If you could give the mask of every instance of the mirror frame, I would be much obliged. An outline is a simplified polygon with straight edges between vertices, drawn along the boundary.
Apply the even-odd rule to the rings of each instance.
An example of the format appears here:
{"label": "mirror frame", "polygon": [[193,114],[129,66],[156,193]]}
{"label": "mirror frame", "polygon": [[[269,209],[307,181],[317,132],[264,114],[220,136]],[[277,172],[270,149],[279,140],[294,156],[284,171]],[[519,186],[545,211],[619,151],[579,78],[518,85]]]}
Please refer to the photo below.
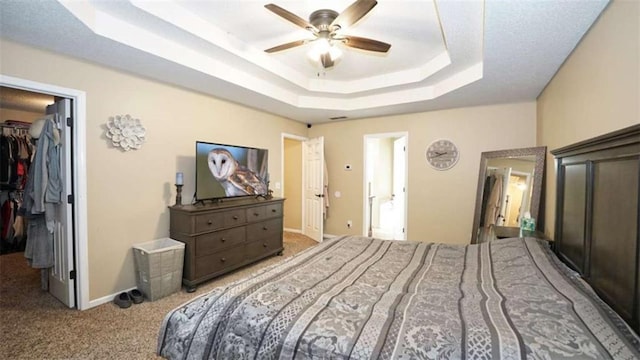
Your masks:
{"label": "mirror frame", "polygon": [[530,207],[530,215],[537,220],[536,227],[537,229],[542,222],[538,218],[543,187],[546,153],[546,145],[539,147],[535,147],[482,152],[481,156],[475,207],[471,244],[478,243],[478,233],[481,211],[482,197],[485,179],[487,172],[487,166],[489,159],[515,157],[535,155],[535,162],[533,178],[533,186]]}

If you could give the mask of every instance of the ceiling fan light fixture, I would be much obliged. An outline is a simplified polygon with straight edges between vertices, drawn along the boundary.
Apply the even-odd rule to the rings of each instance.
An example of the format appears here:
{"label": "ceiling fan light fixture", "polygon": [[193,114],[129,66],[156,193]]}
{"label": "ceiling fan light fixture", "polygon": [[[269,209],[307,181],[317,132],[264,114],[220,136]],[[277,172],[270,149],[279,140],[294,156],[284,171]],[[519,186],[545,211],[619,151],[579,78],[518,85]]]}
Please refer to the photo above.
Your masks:
{"label": "ceiling fan light fixture", "polygon": [[323,38],[319,38],[313,42],[313,45],[307,54],[310,59],[314,61],[320,61],[321,56],[324,54],[329,53],[331,59],[335,61],[342,56],[342,51],[337,47],[330,43],[329,39]]}
{"label": "ceiling fan light fixture", "polygon": [[339,48],[335,46],[331,46],[331,47],[329,50],[329,52],[331,57],[334,61],[338,59],[342,56],[342,52]]}
{"label": "ceiling fan light fixture", "polygon": [[320,62],[325,69],[334,66],[334,61],[341,57],[342,51],[334,45],[339,42],[348,48],[355,48],[363,50],[384,53],[388,51],[391,45],[380,41],[362,37],[339,34],[337,32],[354,24],[366,15],[377,4],[377,0],[356,0],[341,13],[328,9],[315,10],[309,17],[308,21],[275,4],[268,4],[264,7],[288,21],[312,33],[315,39],[309,40],[299,40],[276,46],[265,50],[266,53],[271,53],[310,43],[314,43],[307,55],[313,62]]}
{"label": "ceiling fan light fixture", "polygon": [[318,60],[321,55],[327,52],[328,52],[331,47],[331,45],[328,40],[329,39],[324,38],[320,38],[316,40],[315,40],[312,45],[310,51],[309,49],[308,56],[313,60]]}

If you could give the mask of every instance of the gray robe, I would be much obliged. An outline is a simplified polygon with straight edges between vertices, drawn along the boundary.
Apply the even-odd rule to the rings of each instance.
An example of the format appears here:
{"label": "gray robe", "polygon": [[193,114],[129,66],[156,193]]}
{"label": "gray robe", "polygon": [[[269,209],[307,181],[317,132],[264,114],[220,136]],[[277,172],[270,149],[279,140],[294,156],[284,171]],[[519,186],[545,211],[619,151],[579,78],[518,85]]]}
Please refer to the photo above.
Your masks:
{"label": "gray robe", "polygon": [[25,256],[33,268],[48,268],[54,266],[54,231],[57,217],[55,204],[61,203],[62,191],[62,180],[60,174],[60,146],[55,144],[54,137],[54,124],[51,119],[47,119],[37,142],[37,149],[29,173],[24,192],[24,200],[23,204],[28,221],[27,232],[27,243],[25,251]]}

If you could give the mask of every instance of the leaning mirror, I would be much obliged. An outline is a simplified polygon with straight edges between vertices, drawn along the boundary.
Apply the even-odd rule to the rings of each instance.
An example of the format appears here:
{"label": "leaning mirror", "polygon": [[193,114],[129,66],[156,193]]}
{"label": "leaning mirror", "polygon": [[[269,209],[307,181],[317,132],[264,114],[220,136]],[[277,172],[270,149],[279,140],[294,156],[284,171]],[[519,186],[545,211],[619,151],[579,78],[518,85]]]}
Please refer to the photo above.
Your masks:
{"label": "leaning mirror", "polygon": [[476,202],[471,243],[481,243],[494,227],[519,228],[521,219],[528,213],[536,220],[536,227],[541,229],[541,222],[538,218],[543,184],[546,147],[525,148],[485,152],[481,154],[480,168],[476,198]]}

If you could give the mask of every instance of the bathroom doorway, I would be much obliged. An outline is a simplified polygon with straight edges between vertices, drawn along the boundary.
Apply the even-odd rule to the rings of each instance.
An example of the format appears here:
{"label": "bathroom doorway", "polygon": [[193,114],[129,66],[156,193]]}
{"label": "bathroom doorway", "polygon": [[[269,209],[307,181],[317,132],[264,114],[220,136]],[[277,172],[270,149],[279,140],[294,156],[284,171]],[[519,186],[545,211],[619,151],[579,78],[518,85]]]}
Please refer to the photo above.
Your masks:
{"label": "bathroom doorway", "polygon": [[363,187],[364,191],[364,224],[363,235],[388,240],[406,240],[407,170],[407,145],[408,135],[405,131],[397,133],[369,134],[364,136],[364,162],[365,166]]}

